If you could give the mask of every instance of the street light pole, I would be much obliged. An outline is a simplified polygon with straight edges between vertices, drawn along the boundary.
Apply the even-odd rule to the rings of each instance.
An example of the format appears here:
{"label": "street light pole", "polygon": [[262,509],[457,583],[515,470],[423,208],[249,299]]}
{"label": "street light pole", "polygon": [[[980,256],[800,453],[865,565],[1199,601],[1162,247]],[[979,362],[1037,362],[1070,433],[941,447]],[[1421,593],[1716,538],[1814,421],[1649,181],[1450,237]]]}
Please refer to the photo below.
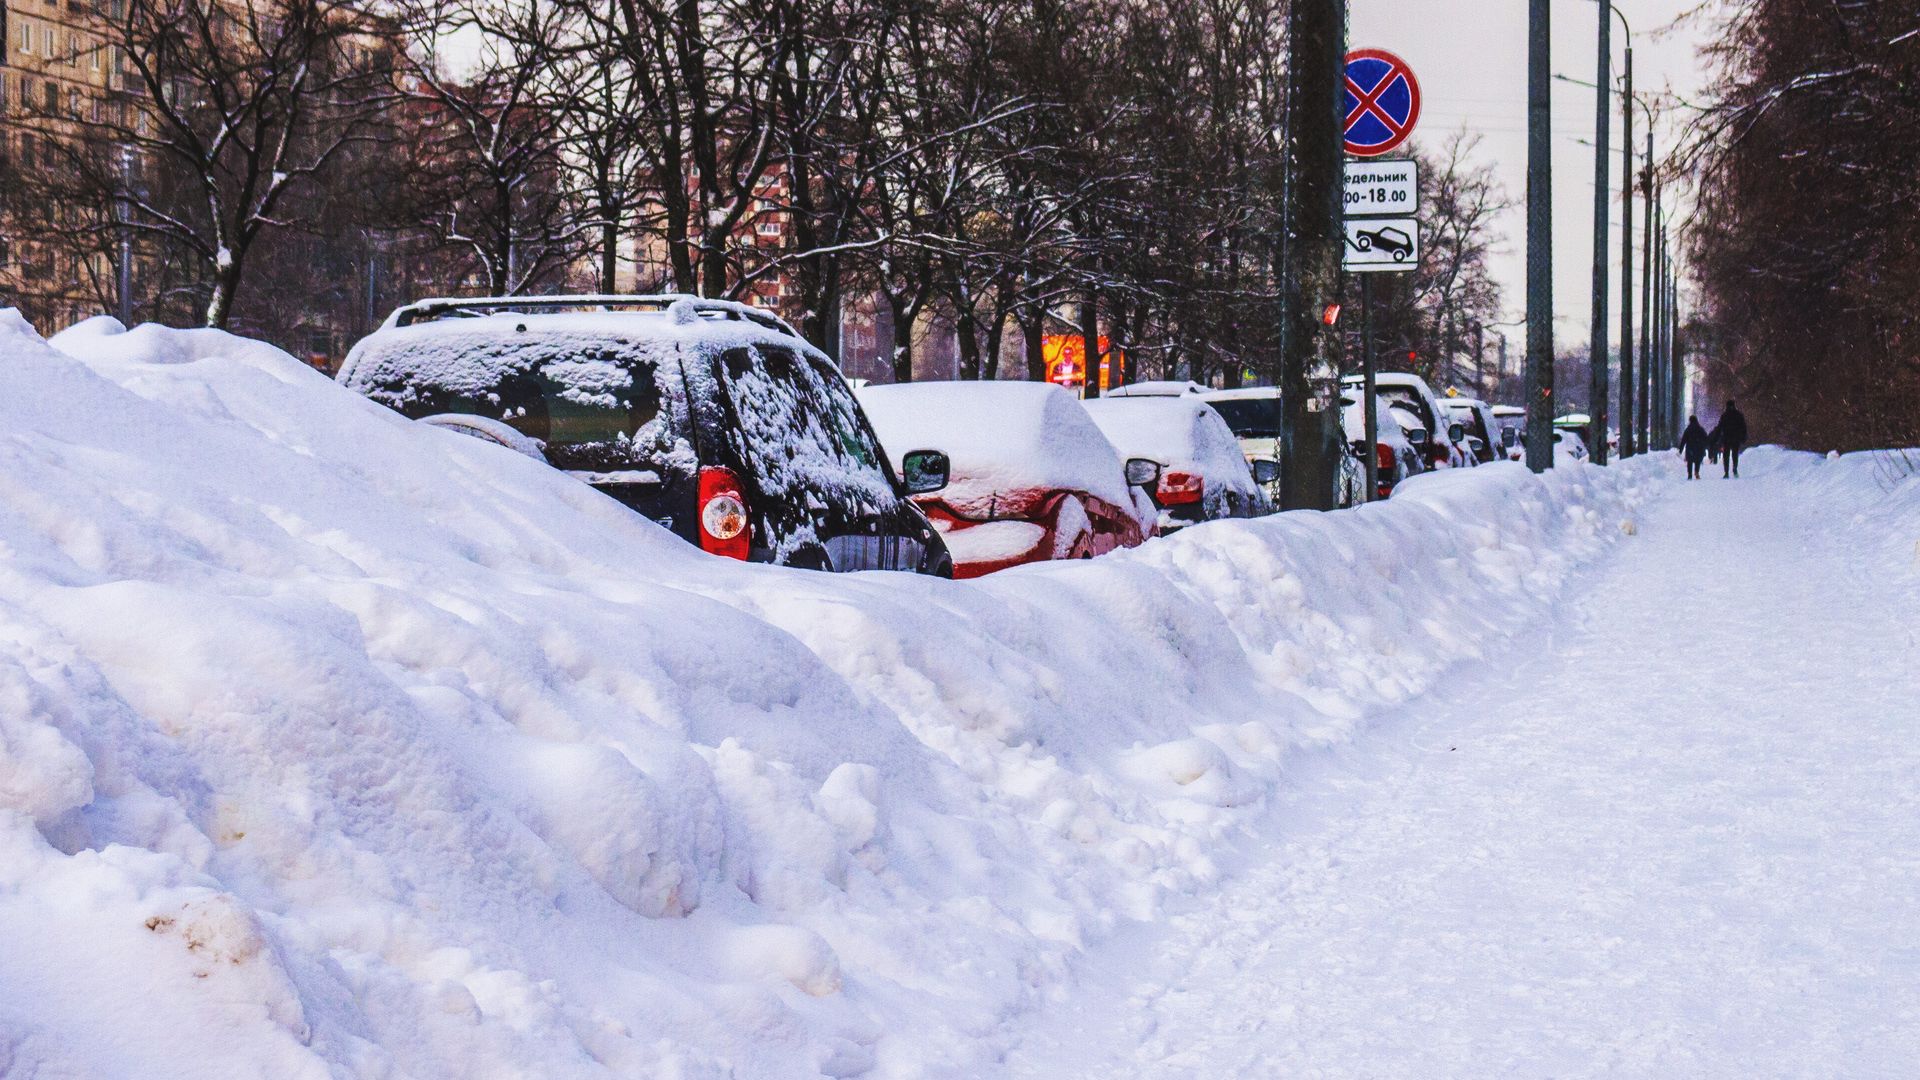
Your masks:
{"label": "street light pole", "polygon": [[1644,450],[1651,450],[1652,365],[1653,367],[1651,333],[1654,316],[1652,280],[1656,251],[1654,244],[1654,216],[1659,194],[1653,180],[1652,159],[1653,132],[1651,121],[1647,135],[1646,167],[1642,175],[1643,219],[1641,282],[1641,310],[1643,314],[1639,327],[1640,385],[1637,425],[1639,432],[1638,445]]}
{"label": "street light pole", "polygon": [[[132,177],[131,150],[123,145],[120,157],[122,189],[116,201],[118,263],[116,276],[118,317],[123,327],[130,328],[133,320],[132,251],[130,221],[132,215],[130,206]],[[0,49],[5,48],[4,43],[0,43]]]}
{"label": "street light pole", "polygon": [[1597,71],[1595,83],[1596,116],[1594,166],[1594,215],[1591,266],[1591,305],[1589,351],[1588,451],[1591,462],[1605,464],[1607,456],[1609,373],[1607,331],[1608,282],[1606,249],[1611,197],[1609,189],[1610,148],[1611,23],[1612,7],[1610,0],[1600,0],[1598,28]]}
{"label": "street light pole", "polygon": [[1549,0],[1529,0],[1528,184],[1527,193],[1527,312],[1525,429],[1528,467],[1537,474],[1553,466],[1552,398],[1554,378],[1553,366],[1551,141],[1550,118],[1551,89]]}
{"label": "street light pole", "polygon": [[1623,124],[1620,167],[1622,171],[1621,192],[1623,207],[1621,234],[1621,294],[1619,395],[1620,399],[1620,455],[1623,459],[1636,454],[1634,423],[1635,375],[1633,329],[1633,222],[1634,170],[1632,166],[1633,129],[1633,48],[1630,43],[1625,47],[1624,86],[1621,109]]}
{"label": "street light pole", "polygon": [[1684,358],[1680,335],[1680,305],[1678,275],[1678,263],[1675,259],[1670,271],[1668,324],[1669,328],[1669,368],[1671,387],[1671,403],[1669,416],[1673,418],[1672,427],[1677,431],[1679,427],[1677,420],[1685,408],[1685,395]]}

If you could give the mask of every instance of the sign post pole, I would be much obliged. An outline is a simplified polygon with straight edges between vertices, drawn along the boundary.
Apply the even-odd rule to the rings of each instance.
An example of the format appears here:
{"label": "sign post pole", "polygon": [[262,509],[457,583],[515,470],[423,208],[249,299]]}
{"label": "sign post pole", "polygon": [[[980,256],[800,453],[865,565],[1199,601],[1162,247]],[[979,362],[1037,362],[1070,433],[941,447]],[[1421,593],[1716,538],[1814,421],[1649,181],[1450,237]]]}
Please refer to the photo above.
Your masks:
{"label": "sign post pole", "polygon": [[1376,500],[1379,487],[1378,434],[1378,416],[1375,409],[1376,371],[1371,314],[1371,274],[1361,274],[1360,279],[1361,298],[1362,406],[1364,419],[1364,456],[1366,488],[1362,501],[1368,502]]}
{"label": "sign post pole", "polygon": [[1347,153],[1362,160],[1348,162],[1345,176],[1343,269],[1359,275],[1361,295],[1361,402],[1365,444],[1362,450],[1366,490],[1360,502],[1379,498],[1379,418],[1376,408],[1376,364],[1372,320],[1372,274],[1381,272],[1402,273],[1417,269],[1419,259],[1418,196],[1418,168],[1413,160],[1376,160],[1400,146],[1411,134],[1420,113],[1420,90],[1411,68],[1399,57],[1382,49],[1361,49],[1348,53],[1345,75]]}

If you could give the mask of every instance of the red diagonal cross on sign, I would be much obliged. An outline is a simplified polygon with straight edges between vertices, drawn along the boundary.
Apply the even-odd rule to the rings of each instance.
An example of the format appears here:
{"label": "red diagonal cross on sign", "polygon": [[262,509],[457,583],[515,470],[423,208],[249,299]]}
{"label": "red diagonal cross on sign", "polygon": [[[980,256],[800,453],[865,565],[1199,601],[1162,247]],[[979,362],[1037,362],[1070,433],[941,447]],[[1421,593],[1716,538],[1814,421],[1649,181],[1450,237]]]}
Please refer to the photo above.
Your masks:
{"label": "red diagonal cross on sign", "polygon": [[[1379,157],[1399,147],[1412,133],[1420,114],[1420,88],[1412,69],[1397,55],[1381,49],[1358,49],[1346,54],[1343,76],[1344,93],[1352,96],[1354,103],[1344,119],[1346,153],[1356,157]],[[1387,136],[1383,139],[1373,139],[1375,125]],[[1355,142],[1356,132],[1362,133],[1371,141]],[[1371,89],[1362,89],[1362,81],[1371,81]]]}
{"label": "red diagonal cross on sign", "polygon": [[1363,90],[1350,76],[1345,77],[1346,86],[1356,99],[1358,103],[1345,119],[1345,130],[1350,131],[1363,115],[1370,112],[1397,137],[1404,133],[1405,128],[1394,120],[1378,103],[1378,99],[1396,82],[1404,78],[1404,73],[1391,69],[1375,86],[1372,91]]}

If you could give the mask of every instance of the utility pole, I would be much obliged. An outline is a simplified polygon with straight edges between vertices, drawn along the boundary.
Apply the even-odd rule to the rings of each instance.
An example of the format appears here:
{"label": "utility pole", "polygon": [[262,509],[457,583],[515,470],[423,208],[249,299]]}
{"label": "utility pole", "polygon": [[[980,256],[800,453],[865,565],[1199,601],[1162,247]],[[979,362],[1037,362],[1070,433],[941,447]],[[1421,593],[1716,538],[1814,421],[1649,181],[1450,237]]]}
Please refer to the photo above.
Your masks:
{"label": "utility pole", "polygon": [[1598,7],[1598,53],[1595,86],[1596,110],[1593,244],[1591,263],[1591,305],[1589,351],[1589,398],[1588,451],[1591,462],[1606,464],[1608,450],[1609,374],[1607,331],[1608,282],[1606,250],[1611,196],[1609,189],[1610,145],[1611,24],[1612,0],[1600,0]]}
{"label": "utility pole", "polygon": [[1642,180],[1643,200],[1643,241],[1641,305],[1643,316],[1639,330],[1640,376],[1641,391],[1638,406],[1639,447],[1651,451],[1652,366],[1651,324],[1654,320],[1652,278],[1656,252],[1654,245],[1654,216],[1659,197],[1653,178],[1652,161],[1652,125],[1650,121],[1647,137],[1647,158]]}
{"label": "utility pole", "polygon": [[1620,457],[1624,459],[1636,454],[1635,423],[1635,391],[1633,279],[1633,244],[1634,172],[1632,160],[1633,136],[1633,50],[1629,28],[1629,44],[1625,47],[1624,88],[1622,97],[1623,139],[1621,147],[1621,193],[1623,208],[1621,235],[1621,296],[1619,397],[1620,401]]}
{"label": "utility pole", "polygon": [[1678,431],[1677,417],[1682,414],[1685,407],[1684,391],[1685,387],[1684,355],[1680,337],[1680,306],[1678,276],[1678,266],[1676,261],[1670,273],[1669,290],[1669,366],[1671,386],[1671,408],[1670,415],[1674,421],[1671,426]]}
{"label": "utility pole", "polygon": [[1528,159],[1527,213],[1526,391],[1525,418],[1527,465],[1534,473],[1553,467],[1553,368],[1551,138],[1550,124],[1551,80],[1549,0],[1529,0]]}
{"label": "utility pole", "polygon": [[[115,201],[115,214],[117,226],[117,253],[118,261],[116,276],[118,317],[123,327],[131,328],[133,317],[133,287],[132,282],[133,260],[130,223],[131,217],[132,151],[123,145],[120,152],[120,176],[121,190]],[[5,50],[6,44],[0,41],[0,50]]]}
{"label": "utility pole", "polygon": [[1341,440],[1338,390],[1340,338],[1336,323],[1341,279],[1344,119],[1343,114],[1346,0],[1295,0],[1288,13],[1289,82],[1286,105],[1290,175],[1285,223],[1287,255],[1283,293],[1291,298],[1280,384],[1283,416],[1279,450],[1282,509],[1333,509]]}
{"label": "utility pole", "polygon": [[1670,265],[1664,208],[1659,206],[1656,210],[1658,263],[1656,273],[1656,304],[1658,312],[1655,331],[1654,407],[1654,425],[1653,446],[1655,450],[1664,451],[1672,448],[1673,427],[1668,393],[1670,356],[1669,349],[1668,305]]}

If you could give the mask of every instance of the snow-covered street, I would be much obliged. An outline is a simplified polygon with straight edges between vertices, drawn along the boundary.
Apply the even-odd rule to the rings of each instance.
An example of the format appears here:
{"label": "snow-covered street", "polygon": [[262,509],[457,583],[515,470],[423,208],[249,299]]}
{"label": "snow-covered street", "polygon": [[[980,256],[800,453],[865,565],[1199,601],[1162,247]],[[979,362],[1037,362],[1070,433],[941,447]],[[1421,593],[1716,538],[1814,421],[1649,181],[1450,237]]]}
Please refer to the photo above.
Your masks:
{"label": "snow-covered street", "polygon": [[1909,1076],[1920,1051],[1920,670],[1911,574],[1889,564],[1880,537],[1811,489],[1805,472],[1754,464],[1738,484],[1711,477],[1672,492],[1533,637],[1380,720],[1356,742],[1301,767],[1221,892],[1160,923],[1127,931],[1095,952],[1008,1058],[1012,1075],[1037,1077],[1476,1076]]}

